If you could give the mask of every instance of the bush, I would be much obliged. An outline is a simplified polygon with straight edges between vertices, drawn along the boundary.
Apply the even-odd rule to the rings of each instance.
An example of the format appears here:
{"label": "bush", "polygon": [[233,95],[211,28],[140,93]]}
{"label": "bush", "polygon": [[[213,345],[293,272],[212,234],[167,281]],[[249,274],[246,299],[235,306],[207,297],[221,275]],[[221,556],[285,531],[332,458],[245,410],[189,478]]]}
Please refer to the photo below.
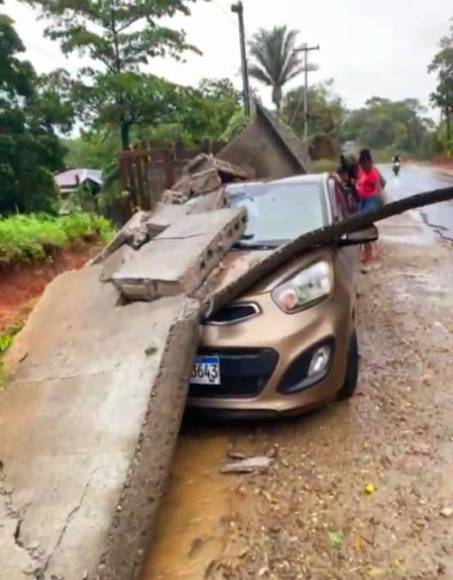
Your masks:
{"label": "bush", "polygon": [[75,213],[70,215],[56,218],[46,215],[18,215],[0,219],[0,266],[5,265],[38,261],[44,259],[53,252],[67,246],[92,238],[98,238],[106,243],[113,233],[112,225],[105,219],[94,214],[82,213]]}

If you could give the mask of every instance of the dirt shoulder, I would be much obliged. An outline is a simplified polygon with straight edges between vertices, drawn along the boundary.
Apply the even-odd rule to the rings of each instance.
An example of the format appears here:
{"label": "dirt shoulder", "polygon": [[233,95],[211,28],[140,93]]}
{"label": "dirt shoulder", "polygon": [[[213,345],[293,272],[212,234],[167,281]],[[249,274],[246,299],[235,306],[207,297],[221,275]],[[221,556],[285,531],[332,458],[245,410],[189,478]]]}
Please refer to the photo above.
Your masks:
{"label": "dirt shoulder", "polygon": [[[378,578],[391,579],[399,578],[416,579],[453,578],[453,405],[451,353],[453,349],[453,251],[446,243],[437,241],[417,216],[398,216],[380,226],[384,236],[382,270],[362,278],[359,303],[358,323],[363,357],[359,392],[352,402],[337,404],[304,418],[238,428],[225,426],[198,440],[197,456],[202,462],[203,448],[213,444],[213,437],[227,436],[233,449],[277,454],[273,465],[268,473],[240,477],[214,476],[219,467],[208,458],[199,470],[210,484],[219,477],[224,481],[222,518],[200,531],[199,521],[214,516],[198,511],[192,520],[179,523],[194,542],[188,554],[178,553],[178,541],[165,554],[166,562],[179,562],[178,579],[292,579],[317,580]],[[191,486],[193,474],[179,469],[177,456],[175,470],[178,476],[169,493],[169,501],[162,514],[162,521],[170,518],[179,538],[177,514],[184,510],[184,495],[174,496],[174,487]],[[199,558],[193,575],[193,548],[220,536],[224,537],[216,556],[207,550],[202,567]],[[168,578],[158,560],[152,554],[146,579]],[[194,434],[193,427],[182,434],[180,450]],[[201,496],[203,483],[200,479],[196,492]]]}
{"label": "dirt shoulder", "polygon": [[30,313],[34,306],[37,298],[41,295],[47,285],[58,275],[68,270],[79,269],[92,257],[98,252],[101,246],[99,242],[88,244],[80,244],[57,252],[53,257],[34,264],[24,264],[0,268],[0,334],[13,325],[24,321]]}

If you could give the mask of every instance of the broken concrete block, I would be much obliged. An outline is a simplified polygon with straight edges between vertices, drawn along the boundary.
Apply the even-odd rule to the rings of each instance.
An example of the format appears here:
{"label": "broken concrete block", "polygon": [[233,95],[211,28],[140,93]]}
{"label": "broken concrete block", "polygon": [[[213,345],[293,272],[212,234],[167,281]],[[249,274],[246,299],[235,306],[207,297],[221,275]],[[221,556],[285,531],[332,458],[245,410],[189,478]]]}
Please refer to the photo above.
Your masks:
{"label": "broken concrete block", "polygon": [[[24,580],[23,569],[32,578],[75,580],[85,578],[105,580],[132,580],[137,577],[144,553],[149,546],[153,519],[165,485],[186,399],[188,380],[199,337],[198,303],[183,296],[168,298],[152,303],[140,303],[118,306],[118,294],[113,285],[99,282],[100,266],[94,266],[61,275],[50,284],[9,353],[7,363],[9,382],[0,399],[0,455],[1,459],[0,496],[0,579],[5,580]],[[3,501],[8,501],[6,517],[2,517]]]}
{"label": "broken concrete block", "polygon": [[179,192],[169,189],[167,189],[162,193],[161,198],[161,202],[164,204],[168,204],[181,205],[188,201],[189,197],[188,195],[184,195]]}
{"label": "broken concrete block", "polygon": [[94,258],[90,262],[91,265],[99,264],[124,244],[128,244],[132,247],[137,248],[148,240],[148,235],[145,223],[151,212],[137,211],[131,218],[120,230],[112,241]]}
{"label": "broken concrete block", "polygon": [[154,300],[160,297],[194,292],[232,246],[241,236],[245,230],[247,217],[245,207],[235,209],[223,209],[195,215],[190,215],[178,221],[135,253],[112,277],[112,281],[128,300]]}
{"label": "broken concrete block", "polygon": [[150,216],[146,219],[145,223],[148,233],[148,238],[152,239],[161,233],[178,220],[183,218],[190,213],[190,208],[186,207],[186,205],[171,205],[162,203],[158,203]]}
{"label": "broken concrete block", "polygon": [[116,251],[106,257],[102,264],[100,279],[101,281],[106,282],[110,280],[115,272],[122,267],[122,266],[130,257],[135,251],[135,250],[125,243],[124,245],[120,246]]}
{"label": "broken concrete block", "polygon": [[171,189],[163,193],[163,200],[167,203],[184,203],[189,199],[210,193],[219,189],[223,185],[216,167],[212,167],[198,173],[184,175]]}
{"label": "broken concrete block", "polygon": [[219,189],[222,184],[220,177],[216,168],[211,168],[201,172],[190,175],[188,179],[188,185],[191,196],[203,195]]}
{"label": "broken concrete block", "polygon": [[191,214],[201,213],[223,208],[226,206],[226,199],[225,194],[223,189],[219,189],[211,193],[192,199],[185,203],[183,207],[188,207],[190,215]]}

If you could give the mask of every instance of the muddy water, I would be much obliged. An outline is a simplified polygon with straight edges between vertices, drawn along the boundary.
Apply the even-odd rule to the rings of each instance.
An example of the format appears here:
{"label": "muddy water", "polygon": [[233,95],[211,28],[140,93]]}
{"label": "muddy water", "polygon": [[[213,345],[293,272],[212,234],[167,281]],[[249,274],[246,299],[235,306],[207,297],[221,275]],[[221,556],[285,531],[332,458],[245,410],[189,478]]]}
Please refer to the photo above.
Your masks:
{"label": "muddy water", "polygon": [[[239,498],[235,492],[238,482],[236,477],[220,475],[219,466],[226,456],[229,448],[233,445],[231,430],[226,429],[217,429],[207,426],[198,428],[191,424],[184,426],[177,448],[168,494],[163,504],[156,526],[157,533],[142,580],[199,580],[203,578],[209,565],[224,553],[224,540],[234,508],[234,495],[239,503]],[[248,439],[239,435],[238,444],[243,440],[242,450]]]}

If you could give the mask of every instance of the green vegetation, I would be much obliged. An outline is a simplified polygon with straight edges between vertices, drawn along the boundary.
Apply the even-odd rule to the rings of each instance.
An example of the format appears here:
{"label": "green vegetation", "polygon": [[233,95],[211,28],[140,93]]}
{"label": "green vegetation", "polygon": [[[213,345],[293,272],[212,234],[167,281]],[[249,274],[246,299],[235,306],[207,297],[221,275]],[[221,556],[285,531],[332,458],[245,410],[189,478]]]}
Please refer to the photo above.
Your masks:
{"label": "green vegetation", "polygon": [[451,21],[449,33],[440,40],[440,50],[435,56],[428,70],[437,74],[437,84],[435,92],[431,96],[433,104],[441,109],[444,119],[445,131],[442,131],[441,136],[444,142],[444,147],[447,154],[450,154],[453,150],[453,135],[451,129],[451,118],[453,114],[453,18]]}
{"label": "green vegetation", "polygon": [[[361,109],[347,110],[341,99],[333,90],[333,80],[312,87],[308,92],[309,115],[309,137],[322,136],[331,140],[334,146],[349,142],[355,142],[358,147],[367,146],[377,152],[382,161],[389,161],[395,152],[421,158],[431,157],[436,147],[436,128],[432,119],[427,116],[427,112],[417,99],[408,99],[397,101],[376,97],[370,98]],[[304,88],[300,87],[286,94],[283,102],[282,113],[283,118],[295,131],[298,136],[303,137],[304,121],[303,103],[304,99]]]}
{"label": "green vegetation", "polygon": [[3,363],[3,359],[7,351],[13,343],[15,337],[22,328],[23,326],[23,322],[18,322],[13,325],[0,334],[0,390],[2,389],[4,384],[6,381],[5,373]]}
{"label": "green vegetation", "polygon": [[23,327],[23,323],[17,323],[7,329],[4,333],[0,334],[0,359],[6,352],[12,344],[15,336]]}
{"label": "green vegetation", "polygon": [[19,57],[25,49],[13,26],[12,20],[5,15],[0,14],[0,201],[0,215],[15,212],[46,211],[52,210],[56,199],[56,190],[52,173],[63,167],[64,149],[56,133],[56,129],[67,130],[70,125],[68,118],[70,107],[64,97],[56,94],[51,77],[38,77],[30,63]]}
{"label": "green vegetation", "polygon": [[70,245],[97,238],[103,241],[108,241],[113,232],[111,225],[107,220],[94,214],[82,213],[75,213],[67,216],[55,218],[44,215],[18,215],[0,219],[0,267],[18,263],[24,263],[42,260],[58,250]]}
{"label": "green vegetation", "polygon": [[162,79],[141,71],[142,66],[148,64],[156,57],[169,57],[180,59],[186,51],[198,51],[195,47],[187,43],[184,30],[178,30],[167,25],[169,18],[180,15],[190,15],[190,7],[196,0],[168,0],[164,2],[153,0],[86,0],[82,2],[78,0],[28,0],[30,4],[39,8],[49,24],[45,31],[46,36],[60,43],[62,51],[66,54],[76,53],[87,57],[88,63],[79,69],[77,79],[73,81],[73,96],[79,114],[84,122],[100,126],[108,124],[118,129],[122,149],[129,148],[132,128],[140,123],[158,124],[162,112],[168,112],[172,105],[173,86]]}
{"label": "green vegetation", "polygon": [[[339,131],[345,119],[347,112],[342,100],[334,91],[334,82],[332,78],[324,82],[314,85],[308,90],[309,120],[310,135],[321,134],[337,137]],[[282,113],[284,119],[295,131],[298,135],[303,136],[304,128],[304,87],[302,86],[288,92],[284,99]]]}
{"label": "green vegetation", "polygon": [[298,30],[290,30],[286,25],[268,30],[260,29],[253,37],[249,44],[249,48],[253,61],[249,68],[250,76],[267,86],[272,87],[272,99],[278,112],[280,112],[284,86],[303,71],[302,61],[296,48]]}
{"label": "green vegetation", "polygon": [[391,148],[395,152],[410,154],[416,157],[424,157],[432,155],[435,131],[435,125],[431,118],[426,116],[426,110],[417,99],[407,99],[400,101],[393,101],[375,96],[366,102],[364,107],[347,114],[340,132],[341,141],[355,141],[376,150]]}

